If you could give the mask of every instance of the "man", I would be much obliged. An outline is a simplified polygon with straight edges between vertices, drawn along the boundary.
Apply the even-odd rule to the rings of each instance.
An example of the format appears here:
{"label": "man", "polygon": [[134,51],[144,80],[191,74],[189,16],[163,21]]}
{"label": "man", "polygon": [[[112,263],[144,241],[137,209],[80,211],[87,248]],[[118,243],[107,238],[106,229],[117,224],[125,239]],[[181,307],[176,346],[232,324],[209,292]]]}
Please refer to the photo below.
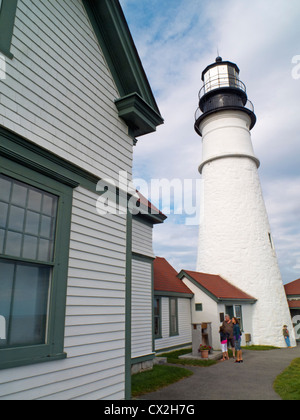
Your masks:
{"label": "man", "polygon": [[284,325],[283,328],[283,335],[288,348],[291,348],[289,333],[287,326],[288,325]]}
{"label": "man", "polygon": [[222,325],[223,325],[225,331],[228,335],[228,346],[231,345],[233,356],[234,359],[235,357],[235,342],[233,334],[233,325],[232,320],[231,320],[229,315],[227,313],[225,316],[225,320],[224,320]]}

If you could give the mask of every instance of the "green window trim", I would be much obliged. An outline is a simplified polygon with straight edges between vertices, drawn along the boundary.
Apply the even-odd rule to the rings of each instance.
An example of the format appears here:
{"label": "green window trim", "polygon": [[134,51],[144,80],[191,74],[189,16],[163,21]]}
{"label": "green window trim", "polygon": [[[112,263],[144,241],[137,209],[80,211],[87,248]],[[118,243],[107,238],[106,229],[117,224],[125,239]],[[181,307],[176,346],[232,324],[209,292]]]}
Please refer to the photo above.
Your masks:
{"label": "green window trim", "polygon": [[12,60],[13,56],[10,51],[11,43],[13,32],[16,13],[17,5],[18,0],[2,0],[0,8],[0,52]]}
{"label": "green window trim", "polygon": [[154,337],[155,339],[159,339],[162,338],[162,309],[161,307],[162,301],[161,297],[154,296],[154,306],[153,313],[154,327],[153,332],[154,330]]}
{"label": "green window trim", "polygon": [[[34,171],[11,160],[1,157],[0,162],[0,174],[7,176],[47,192],[55,195],[59,197],[58,201],[57,222],[56,230],[55,247],[50,290],[49,293],[49,305],[47,323],[47,339],[45,344],[7,348],[0,348],[0,369],[4,369],[9,368],[54,360],[62,359],[66,357],[64,350],[64,337],[66,298],[68,263],[72,201],[72,188],[40,173]],[[15,258],[0,254],[0,260],[5,261],[15,261],[19,263],[37,263],[34,261],[17,257]]]}

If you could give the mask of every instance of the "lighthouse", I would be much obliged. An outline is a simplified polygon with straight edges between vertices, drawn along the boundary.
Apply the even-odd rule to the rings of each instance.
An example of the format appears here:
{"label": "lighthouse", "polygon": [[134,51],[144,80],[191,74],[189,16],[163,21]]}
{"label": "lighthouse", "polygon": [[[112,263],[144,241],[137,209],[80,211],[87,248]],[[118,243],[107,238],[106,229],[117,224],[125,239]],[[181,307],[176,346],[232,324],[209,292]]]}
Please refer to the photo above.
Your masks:
{"label": "lighthouse", "polygon": [[251,320],[252,327],[250,332],[252,344],[286,347],[282,332],[283,325],[287,324],[291,337],[291,346],[296,345],[293,327],[275,251],[259,178],[258,171],[260,163],[254,152],[251,139],[251,130],[256,122],[253,104],[248,100],[245,84],[239,78],[240,71],[237,65],[229,61],[224,61],[218,56],[214,63],[207,66],[202,74],[203,85],[199,93],[199,108],[196,114],[195,130],[202,139],[202,160],[199,167],[202,180],[201,224],[200,222],[197,262],[197,271],[206,273],[219,275],[248,294],[256,298],[256,302],[247,313]]}

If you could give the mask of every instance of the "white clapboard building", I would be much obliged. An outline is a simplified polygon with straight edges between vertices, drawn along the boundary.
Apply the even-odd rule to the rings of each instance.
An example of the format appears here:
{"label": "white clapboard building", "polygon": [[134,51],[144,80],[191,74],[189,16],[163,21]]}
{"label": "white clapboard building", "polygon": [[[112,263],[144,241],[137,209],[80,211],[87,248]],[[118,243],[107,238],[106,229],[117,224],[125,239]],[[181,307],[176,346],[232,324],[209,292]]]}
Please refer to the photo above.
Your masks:
{"label": "white clapboard building", "polygon": [[[140,330],[132,325],[132,317],[139,317],[134,297],[140,299],[137,283],[144,273],[151,279],[153,254],[151,249],[144,250],[138,239],[151,234],[152,224],[164,221],[164,215],[134,216],[127,210],[127,200],[131,196],[123,177],[131,178],[133,149],[135,138],[154,131],[163,121],[151,90],[118,0],[2,0],[0,12],[0,50],[1,64],[0,97],[0,308],[1,326],[0,349],[0,399],[130,399],[131,365],[145,357],[153,358],[153,340],[149,330],[142,343]],[[147,300],[147,310],[150,315],[152,302]],[[104,213],[108,207],[114,211]],[[152,327],[152,317],[148,322]]]}

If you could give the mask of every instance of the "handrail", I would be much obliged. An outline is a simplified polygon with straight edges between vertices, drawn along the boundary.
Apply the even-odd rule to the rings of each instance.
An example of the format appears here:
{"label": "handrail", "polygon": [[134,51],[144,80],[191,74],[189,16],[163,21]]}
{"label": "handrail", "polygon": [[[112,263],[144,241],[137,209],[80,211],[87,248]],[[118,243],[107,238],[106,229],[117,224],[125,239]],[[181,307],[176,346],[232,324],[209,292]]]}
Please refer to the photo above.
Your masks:
{"label": "handrail", "polygon": [[[246,103],[243,107],[239,107],[242,109],[245,108],[250,111],[254,113],[254,107],[253,103],[249,100],[248,99]],[[196,109],[195,116],[195,121],[197,121],[203,113],[199,107]],[[215,110],[223,108],[226,109],[226,107],[225,105],[224,107],[215,108],[217,109]],[[227,107],[227,108],[229,107],[230,109],[230,106]]]}
{"label": "handrail", "polygon": [[245,92],[246,92],[246,87],[244,83],[242,81],[235,77],[229,75],[225,73],[221,73],[216,76],[210,77],[205,84],[204,84],[199,93],[199,99],[200,99],[207,93],[215,89],[218,89],[224,87],[230,87],[237,88]]}

